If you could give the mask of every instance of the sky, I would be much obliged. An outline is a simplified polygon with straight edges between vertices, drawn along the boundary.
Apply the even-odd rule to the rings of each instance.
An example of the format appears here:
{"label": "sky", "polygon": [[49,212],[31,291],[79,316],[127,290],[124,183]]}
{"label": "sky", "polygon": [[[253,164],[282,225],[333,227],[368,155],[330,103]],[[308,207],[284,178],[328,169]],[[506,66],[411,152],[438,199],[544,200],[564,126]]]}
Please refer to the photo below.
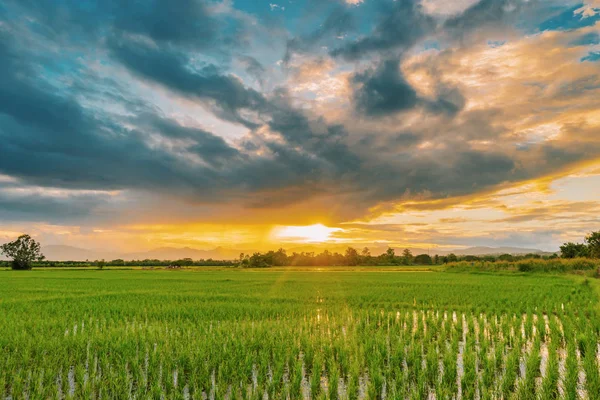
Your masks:
{"label": "sky", "polygon": [[217,246],[265,249],[300,244],[448,248],[516,246],[555,251],[564,241],[578,241],[600,226],[600,0],[531,0],[153,0],[124,2],[113,0],[3,0],[0,9],[0,243],[27,232],[43,243],[120,251],[139,251],[164,246],[209,249]]}

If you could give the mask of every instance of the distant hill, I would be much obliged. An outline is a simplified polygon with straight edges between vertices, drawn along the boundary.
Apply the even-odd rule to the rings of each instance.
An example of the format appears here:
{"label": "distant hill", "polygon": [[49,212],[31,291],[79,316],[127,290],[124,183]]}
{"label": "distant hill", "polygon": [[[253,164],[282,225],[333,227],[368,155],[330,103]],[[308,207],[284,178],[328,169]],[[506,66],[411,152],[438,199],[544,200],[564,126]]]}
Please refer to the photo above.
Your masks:
{"label": "distant hill", "polygon": [[234,259],[238,258],[241,252],[250,253],[250,251],[227,249],[220,247],[210,250],[203,250],[186,247],[181,248],[171,247],[163,247],[144,252],[132,253],[124,254],[121,258],[128,260],[156,259],[161,260],[174,260],[186,258],[190,258],[194,260],[205,259]]}
{"label": "distant hill", "polygon": [[[156,259],[161,260],[173,260],[188,258],[195,260],[212,258],[218,260],[234,259],[238,258],[240,253],[252,254],[254,250],[218,247],[208,250],[204,250],[187,247],[162,247],[143,252],[121,253],[87,249],[64,245],[48,245],[41,248],[47,260],[58,261],[74,261],[97,260],[101,259],[110,260],[118,259],[131,260]],[[413,248],[409,248],[414,255],[423,254],[431,254],[446,255],[452,253],[459,255],[476,255],[474,256],[509,254],[518,255],[533,253],[533,254],[548,255],[552,253],[542,251],[538,249],[511,247],[486,247],[481,246],[462,249],[448,250]],[[311,252],[320,253],[326,248],[331,252],[344,253],[348,245],[318,246],[306,245],[302,246],[293,246],[285,247],[288,254],[304,252]],[[368,246],[372,255],[378,255],[386,251],[387,247],[376,244],[372,246]],[[395,248],[396,255],[400,255],[404,248]],[[356,246],[360,252],[365,245]],[[280,246],[273,246],[274,250]]]}
{"label": "distant hill", "polygon": [[493,255],[510,254],[514,255],[535,254],[554,254],[550,252],[545,252],[541,250],[537,249],[526,248],[510,247],[500,247],[496,248],[492,247],[478,246],[480,247],[472,247],[453,251],[454,254],[459,255],[473,255],[477,256],[484,255]]}
{"label": "distant hill", "polygon": [[156,259],[161,260],[174,260],[186,258],[191,258],[195,260],[202,259],[234,259],[239,257],[240,252],[245,252],[242,250],[225,249],[220,247],[210,250],[201,250],[188,247],[181,248],[169,247],[163,247],[144,252],[126,253],[109,252],[97,250],[93,250],[64,245],[46,245],[41,249],[47,260],[56,261],[83,261],[88,260],[92,261],[101,259],[110,260],[118,259],[131,260]]}
{"label": "distant hill", "polygon": [[48,245],[46,246],[42,246],[41,250],[47,260],[56,261],[81,261],[90,260],[90,261],[102,259],[108,259],[106,260],[117,258],[118,254],[91,250],[65,245]]}

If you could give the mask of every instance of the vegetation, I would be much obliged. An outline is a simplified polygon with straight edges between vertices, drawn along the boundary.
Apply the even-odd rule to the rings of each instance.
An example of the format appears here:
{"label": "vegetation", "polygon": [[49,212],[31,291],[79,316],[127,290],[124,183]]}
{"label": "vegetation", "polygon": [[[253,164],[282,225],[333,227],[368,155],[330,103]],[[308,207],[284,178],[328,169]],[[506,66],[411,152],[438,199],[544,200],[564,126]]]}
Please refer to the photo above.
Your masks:
{"label": "vegetation", "polygon": [[411,272],[296,272],[291,268],[284,271],[264,270],[259,272],[214,270],[169,272],[164,270],[152,271],[39,270],[29,274],[6,271],[0,272],[0,398],[49,398],[286,399],[427,398],[434,394],[439,399],[545,398],[594,398],[599,386],[597,348],[600,326],[595,283],[564,275],[429,273]]}
{"label": "vegetation", "polygon": [[494,261],[496,262],[484,261],[473,262],[459,261],[454,263],[448,264],[446,269],[449,271],[459,271],[463,272],[470,271],[485,271],[492,272],[496,271],[513,272],[532,272],[555,273],[582,273],[589,271],[592,275],[596,274],[600,265],[600,260],[593,260],[585,258],[569,259],[530,259],[522,259],[511,261]]}
{"label": "vegetation", "polygon": [[562,258],[600,258],[600,231],[597,232],[593,232],[586,237],[584,243],[575,243],[569,242],[560,247]]}
{"label": "vegetation", "polygon": [[420,254],[414,257],[409,249],[405,249],[400,256],[396,256],[394,249],[389,248],[383,253],[377,256],[372,256],[370,250],[366,247],[359,253],[356,249],[349,247],[344,254],[330,252],[326,250],[320,253],[306,252],[288,254],[284,249],[262,253],[257,252],[252,255],[242,254],[236,262],[238,266],[245,268],[263,268],[273,266],[374,266],[414,265],[421,266],[450,264],[460,262],[486,262],[490,263],[501,262],[512,262],[532,259],[543,260],[552,260],[559,257],[555,255],[543,256],[537,254],[515,255],[506,254],[497,256],[489,255],[479,257],[471,255],[458,256],[454,254],[443,256],[436,255],[432,257],[427,254]]}
{"label": "vegetation", "polygon": [[[97,260],[95,261],[57,261],[45,260],[32,262],[31,266],[35,268],[87,268],[94,267],[100,269],[107,267],[166,267],[171,265],[184,266],[221,266],[230,267],[238,265],[235,260],[218,260],[208,259],[194,260],[187,258],[188,259],[172,260],[146,259],[144,260],[127,260],[118,259],[110,261]],[[0,262],[0,267],[4,266],[6,267],[11,266],[7,263]]]}
{"label": "vegetation", "polygon": [[1,246],[0,247],[0,252],[10,258],[12,258],[11,265],[13,270],[31,270],[33,261],[42,261],[44,257],[40,249],[40,244],[28,235],[20,235],[15,241],[7,243]]}

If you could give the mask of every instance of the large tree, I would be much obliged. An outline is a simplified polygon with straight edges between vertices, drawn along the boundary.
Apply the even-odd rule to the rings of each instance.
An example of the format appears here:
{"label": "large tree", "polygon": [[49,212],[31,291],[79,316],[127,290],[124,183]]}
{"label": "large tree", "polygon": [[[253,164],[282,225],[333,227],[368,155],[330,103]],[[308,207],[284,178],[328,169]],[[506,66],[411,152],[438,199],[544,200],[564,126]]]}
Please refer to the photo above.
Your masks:
{"label": "large tree", "polygon": [[12,269],[17,270],[31,270],[33,261],[42,261],[45,257],[41,252],[41,248],[40,244],[28,235],[21,235],[19,238],[12,242],[0,246],[0,252],[12,259]]}
{"label": "large tree", "polygon": [[593,258],[600,258],[600,231],[596,232],[593,232],[587,236],[586,235],[585,241],[587,245],[588,249],[589,256]]}
{"label": "large tree", "polygon": [[414,258],[412,253],[411,250],[407,249],[405,249],[402,254],[403,259],[403,263],[406,265],[408,265],[412,264]]}
{"label": "large tree", "polygon": [[358,253],[357,250],[351,247],[348,247],[345,253],[345,256],[346,264],[350,266],[355,266],[359,264],[360,262],[360,258]]}
{"label": "large tree", "polygon": [[589,254],[589,248],[585,244],[568,242],[561,246],[560,247],[562,258],[568,258],[587,257]]}

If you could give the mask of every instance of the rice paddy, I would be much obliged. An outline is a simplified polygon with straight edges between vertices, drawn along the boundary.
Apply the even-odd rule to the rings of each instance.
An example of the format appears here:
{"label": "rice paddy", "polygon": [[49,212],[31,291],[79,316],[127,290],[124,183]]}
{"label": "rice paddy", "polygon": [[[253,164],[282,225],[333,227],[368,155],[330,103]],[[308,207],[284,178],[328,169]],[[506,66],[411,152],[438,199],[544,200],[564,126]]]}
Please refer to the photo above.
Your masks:
{"label": "rice paddy", "polygon": [[557,275],[481,274],[433,272],[292,270],[264,271],[216,270],[205,269],[178,271],[109,271],[39,270],[28,272],[0,271],[0,398],[5,399],[162,399],[554,399],[598,398],[600,393],[598,300],[595,281]]}

